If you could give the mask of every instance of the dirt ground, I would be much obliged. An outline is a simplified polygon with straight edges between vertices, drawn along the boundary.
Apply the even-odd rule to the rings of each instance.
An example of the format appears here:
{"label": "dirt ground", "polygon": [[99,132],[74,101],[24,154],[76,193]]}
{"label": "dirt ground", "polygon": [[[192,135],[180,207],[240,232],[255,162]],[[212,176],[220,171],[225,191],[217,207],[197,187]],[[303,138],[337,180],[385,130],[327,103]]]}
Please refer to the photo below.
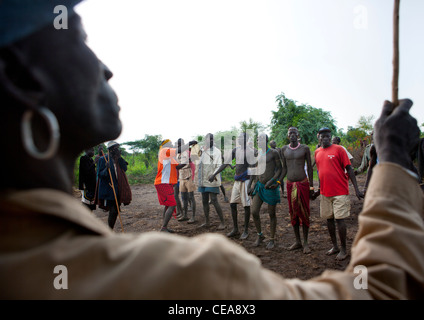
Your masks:
{"label": "dirt ground", "polygon": [[[332,247],[325,220],[321,220],[319,216],[319,198],[311,202],[311,222],[309,236],[309,246],[312,252],[306,255],[301,250],[289,251],[285,249],[293,244],[295,240],[293,229],[290,222],[287,199],[282,197],[281,203],[277,205],[277,218],[276,247],[270,251],[265,248],[269,234],[269,217],[267,213],[267,204],[262,205],[261,216],[262,229],[266,239],[259,247],[254,247],[256,236],[255,227],[251,216],[249,228],[249,237],[243,241],[236,238],[230,238],[243,247],[249,252],[259,257],[262,262],[263,266],[278,273],[287,278],[308,279],[320,275],[325,269],[344,270],[350,261],[350,255],[344,261],[336,261],[335,255],[329,256],[324,254]],[[151,184],[141,185],[132,186],[133,201],[130,205],[121,207],[121,215],[125,233],[131,232],[140,233],[150,231],[159,231],[161,226],[163,209],[159,204],[155,187]],[[224,213],[226,230],[217,230],[219,222],[215,209],[211,205],[211,228],[199,227],[204,221],[200,192],[195,191],[195,198],[197,206],[196,215],[197,223],[191,224],[180,222],[172,217],[168,227],[180,235],[191,237],[206,232],[220,233],[225,235],[232,230],[232,222],[229,203],[225,202],[222,193],[218,197],[219,201]],[[350,182],[351,215],[346,219],[347,229],[347,244],[349,252],[358,228],[358,215],[362,209],[363,201],[356,198],[352,184]],[[92,212],[107,225],[108,212],[98,209]],[[238,219],[240,231],[244,221],[244,211],[241,205],[238,205],[239,219]],[[366,178],[365,174],[357,176],[359,189],[362,190]],[[232,182],[225,182],[226,196],[230,198],[232,186]],[[113,230],[119,234],[122,228],[118,219]],[[189,210],[189,217],[193,213]]]}

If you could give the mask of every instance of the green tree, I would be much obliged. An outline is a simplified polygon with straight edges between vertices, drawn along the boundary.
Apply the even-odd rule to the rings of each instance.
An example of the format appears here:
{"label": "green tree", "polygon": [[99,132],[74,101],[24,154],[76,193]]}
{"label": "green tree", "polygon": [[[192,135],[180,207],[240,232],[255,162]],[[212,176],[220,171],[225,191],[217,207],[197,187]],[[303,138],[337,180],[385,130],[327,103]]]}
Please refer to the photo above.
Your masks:
{"label": "green tree", "polygon": [[251,118],[250,117],[248,121],[241,121],[239,124],[240,132],[246,132],[247,130],[251,130],[256,134],[254,135],[258,135],[258,133],[263,132],[267,127],[261,123],[255,121]]}
{"label": "green tree", "polygon": [[330,112],[304,104],[299,104],[295,101],[286,97],[284,93],[282,93],[276,97],[277,111],[272,111],[271,128],[271,139],[276,140],[278,147],[288,143],[287,133],[289,127],[293,126],[299,128],[300,139],[303,144],[317,143],[317,132],[322,127],[329,127],[333,132],[337,132],[337,128]]}
{"label": "green tree", "polygon": [[123,143],[123,145],[127,145],[133,153],[133,160],[136,155],[140,153],[144,154],[143,161],[147,169],[153,164],[154,165],[159,149],[162,139],[162,135],[150,135],[146,134],[144,138],[139,140],[131,141]]}
{"label": "green tree", "polygon": [[370,135],[373,130],[374,120],[374,116],[372,115],[367,117],[365,116],[361,116],[358,121],[357,126],[358,129],[360,129],[366,133],[366,135]]}
{"label": "green tree", "polygon": [[214,137],[214,141],[216,146],[223,150],[224,147],[229,147],[224,144],[225,143],[229,143],[229,141],[232,141],[231,149],[234,145],[234,142],[239,133],[238,129],[232,126],[231,130],[223,131],[219,131],[215,133],[213,133]]}
{"label": "green tree", "polygon": [[250,138],[254,143],[255,149],[257,146],[257,138],[259,134],[259,133],[264,132],[267,128],[268,127],[259,122],[254,121],[253,119],[249,118],[249,120],[247,121],[241,121],[239,124],[239,132],[246,132],[250,134]]}
{"label": "green tree", "polygon": [[365,131],[361,128],[357,128],[349,126],[347,132],[346,137],[346,139],[349,143],[353,143],[360,140],[364,139],[367,135],[366,131]]}
{"label": "green tree", "polygon": [[136,153],[142,152],[145,154],[156,154],[159,150],[160,144],[162,140],[162,136],[160,135],[150,135],[146,134],[144,138],[139,140],[132,141],[123,143],[125,145],[129,146],[130,150]]}

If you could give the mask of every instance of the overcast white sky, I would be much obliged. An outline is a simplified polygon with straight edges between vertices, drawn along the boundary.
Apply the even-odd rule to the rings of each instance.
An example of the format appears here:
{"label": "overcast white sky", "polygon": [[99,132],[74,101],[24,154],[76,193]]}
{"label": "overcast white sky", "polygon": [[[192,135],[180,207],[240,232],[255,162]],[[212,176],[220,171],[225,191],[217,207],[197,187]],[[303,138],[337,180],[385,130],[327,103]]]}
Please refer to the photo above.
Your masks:
{"label": "overcast white sky", "polygon": [[[249,118],[266,125],[270,125],[271,111],[276,109],[275,97],[283,91],[288,98],[331,112],[339,128],[346,130],[348,126],[355,126],[361,115],[379,117],[383,100],[391,98],[392,58],[392,22],[393,0],[126,0],[125,0],[87,0],[77,6],[76,11],[81,15],[88,38],[88,44],[98,56],[115,73],[110,83],[119,96],[123,131],[117,142],[123,142],[141,139],[147,134],[159,134],[174,141],[180,137],[188,140],[199,134],[228,130]],[[411,98],[414,102],[412,113],[421,125],[424,121],[424,0],[402,0],[400,16],[400,67],[399,96]]]}

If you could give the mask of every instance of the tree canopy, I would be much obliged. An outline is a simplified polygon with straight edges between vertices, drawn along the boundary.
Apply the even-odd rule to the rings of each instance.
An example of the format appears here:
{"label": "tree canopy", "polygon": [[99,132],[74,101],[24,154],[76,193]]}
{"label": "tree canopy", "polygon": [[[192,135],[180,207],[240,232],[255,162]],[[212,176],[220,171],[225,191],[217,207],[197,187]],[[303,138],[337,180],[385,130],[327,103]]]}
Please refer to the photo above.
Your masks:
{"label": "tree canopy", "polygon": [[139,140],[131,141],[123,143],[123,144],[128,146],[130,150],[136,153],[142,152],[146,154],[154,154],[156,155],[158,153],[160,144],[162,140],[162,136],[160,135],[150,135],[146,134],[144,138]]}
{"label": "tree canopy", "polygon": [[304,104],[299,104],[295,101],[286,97],[284,93],[282,93],[276,97],[277,111],[272,111],[271,127],[271,139],[275,140],[279,147],[288,143],[287,133],[289,127],[297,127],[300,135],[301,143],[308,144],[318,142],[317,137],[317,133],[320,128],[325,127],[331,128],[332,132],[337,132],[337,126],[335,125],[335,121],[332,117],[330,112]]}

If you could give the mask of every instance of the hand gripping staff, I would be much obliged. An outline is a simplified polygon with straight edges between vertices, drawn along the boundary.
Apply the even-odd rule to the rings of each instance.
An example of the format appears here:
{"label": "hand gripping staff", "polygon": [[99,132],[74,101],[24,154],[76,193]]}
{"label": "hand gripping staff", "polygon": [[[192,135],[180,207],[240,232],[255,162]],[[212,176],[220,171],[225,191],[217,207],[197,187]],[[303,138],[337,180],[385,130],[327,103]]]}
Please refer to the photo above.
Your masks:
{"label": "hand gripping staff", "polygon": [[398,98],[398,89],[399,67],[399,14],[400,0],[394,0],[393,25],[393,67],[392,90],[392,102],[395,107],[399,105]]}

